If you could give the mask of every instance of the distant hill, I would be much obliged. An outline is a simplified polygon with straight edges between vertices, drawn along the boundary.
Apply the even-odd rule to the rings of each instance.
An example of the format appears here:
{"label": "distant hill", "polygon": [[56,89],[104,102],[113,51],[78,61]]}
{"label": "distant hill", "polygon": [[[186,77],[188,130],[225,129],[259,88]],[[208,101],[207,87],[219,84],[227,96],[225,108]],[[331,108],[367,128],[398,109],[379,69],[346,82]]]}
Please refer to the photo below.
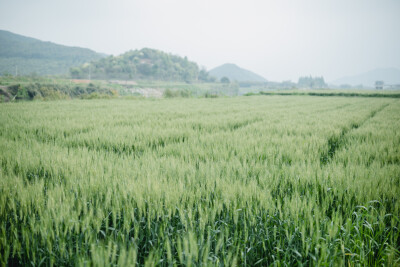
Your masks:
{"label": "distant hill", "polygon": [[197,64],[188,60],[186,57],[182,57],[166,53],[158,50],[148,48],[144,48],[140,50],[132,50],[118,56],[111,56],[92,62],[89,64],[84,64],[79,67],[71,68],[70,73],[73,78],[86,78],[90,75],[92,79],[143,79],[154,80],[177,81],[184,81],[188,82],[200,80],[207,80],[209,74],[203,70],[200,70]]}
{"label": "distant hill", "polygon": [[245,69],[241,68],[234,64],[231,64],[227,63],[213,69],[209,71],[209,75],[217,77],[219,80],[223,77],[228,77],[231,81],[246,82],[266,82],[267,80],[261,76],[255,73]]}
{"label": "distant hill", "polygon": [[337,85],[348,84],[354,86],[360,85],[369,86],[374,86],[376,80],[382,80],[386,84],[400,84],[400,70],[395,68],[380,68],[382,69],[377,69],[366,72],[358,75],[345,77],[334,81],[331,83]]}
{"label": "distant hill", "polygon": [[84,63],[104,57],[104,55],[95,52],[89,49],[60,45],[49,42],[40,41],[40,40],[12,33],[4,30],[0,30],[0,75],[7,73],[11,74],[15,74],[17,68],[18,74],[30,74],[34,73],[41,75],[68,74],[70,68],[74,66],[78,66]]}

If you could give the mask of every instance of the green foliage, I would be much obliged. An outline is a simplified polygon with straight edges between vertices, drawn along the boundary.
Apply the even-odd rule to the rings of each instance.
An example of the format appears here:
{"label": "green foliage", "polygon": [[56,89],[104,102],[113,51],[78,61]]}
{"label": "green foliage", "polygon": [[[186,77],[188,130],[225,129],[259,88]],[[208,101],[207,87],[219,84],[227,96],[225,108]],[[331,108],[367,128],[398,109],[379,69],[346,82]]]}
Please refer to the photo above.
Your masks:
{"label": "green foliage", "polygon": [[29,80],[29,82],[24,82],[20,84],[13,84],[3,87],[0,92],[7,101],[14,100],[54,100],[76,98],[85,98],[89,99],[98,98],[110,98],[118,96],[118,92],[115,90],[99,84],[88,83],[90,84],[76,84],[69,82],[51,82],[44,80],[35,81]]}
{"label": "green foliage", "polygon": [[[52,99],[73,98],[93,98],[97,97],[104,98],[106,94],[111,97],[144,96],[163,97],[203,97],[211,95],[226,96],[235,96],[239,94],[239,85],[236,83],[225,84],[217,83],[189,83],[184,82],[140,80],[134,82],[124,81],[104,81],[72,80],[28,76],[8,77],[0,77],[0,95],[4,95],[5,101],[14,100],[31,100],[50,99],[47,97],[51,91],[58,91],[62,95],[58,98],[56,93]],[[28,96],[18,98],[14,98],[18,90],[27,89]],[[99,93],[91,96],[88,96],[94,92]]]}
{"label": "green foliage", "polygon": [[355,90],[351,91],[347,90],[346,91],[334,90],[323,90],[305,91],[301,91],[295,90],[297,91],[277,91],[263,92],[259,92],[260,95],[299,95],[319,96],[330,97],[335,97],[339,96],[350,97],[370,97],[377,98],[375,97],[396,98],[400,98],[400,90],[386,91],[380,91],[364,90],[366,91],[359,90]]}
{"label": "green foliage", "polygon": [[371,98],[284,96],[277,95],[212,99],[106,100],[8,103],[0,106],[0,264],[11,266],[21,265],[88,266],[258,266],[397,266],[400,261],[399,205],[400,187],[400,107],[398,98]]}
{"label": "green foliage", "polygon": [[229,77],[228,79],[225,75],[224,77],[223,77],[220,79],[221,83],[230,83]]}
{"label": "green foliage", "polygon": [[100,79],[140,79],[153,80],[176,81],[192,82],[198,80],[200,75],[202,81],[207,81],[208,74],[204,70],[200,71],[196,63],[189,61],[186,57],[184,58],[153,49],[145,48],[140,50],[129,51],[119,56],[111,56],[71,69],[70,73],[73,78],[87,78],[90,72],[91,78]]}
{"label": "green foliage", "polygon": [[239,85],[236,83],[224,83],[220,84],[217,84],[211,88],[210,89],[210,90],[206,92],[206,97],[212,97],[213,95],[218,96],[237,96],[239,93]]}
{"label": "green foliage", "polygon": [[85,99],[109,99],[113,97],[112,95],[103,93],[93,92],[89,94],[82,94],[80,97],[80,98]]}
{"label": "green foliage", "polygon": [[207,73],[206,69],[202,68],[199,73],[198,80],[202,82],[216,82],[216,78],[212,76],[210,76],[208,72]]}
{"label": "green foliage", "polygon": [[176,90],[166,89],[164,92],[163,96],[167,98],[180,97],[189,97],[191,96],[191,92],[189,90],[185,89]]}
{"label": "green foliage", "polygon": [[218,93],[214,92],[211,92],[209,91],[205,93],[204,97],[207,98],[215,98],[219,97]]}
{"label": "green foliage", "polygon": [[179,96],[181,91],[186,92],[185,95],[189,94],[189,96],[194,97],[203,97],[207,94],[210,94],[222,96],[235,96],[239,94],[239,85],[236,83],[225,84],[217,83],[190,83],[190,84],[183,82],[159,81],[148,81],[138,80],[136,85],[133,86],[133,88],[140,88],[144,89],[149,88],[155,89],[164,92],[164,96],[172,92],[179,91],[178,93],[174,93]]}
{"label": "green foliage", "polygon": [[326,88],[327,86],[327,84],[325,82],[323,77],[314,77],[314,78],[311,76],[303,76],[305,77],[300,77],[297,84],[299,88]]}
{"label": "green foliage", "polygon": [[21,75],[25,75],[34,73],[42,75],[67,74],[69,69],[74,66],[78,66],[86,62],[104,57],[102,55],[85,48],[70,47],[42,41],[35,39],[11,33],[6,31],[0,30],[0,75],[9,73]]}

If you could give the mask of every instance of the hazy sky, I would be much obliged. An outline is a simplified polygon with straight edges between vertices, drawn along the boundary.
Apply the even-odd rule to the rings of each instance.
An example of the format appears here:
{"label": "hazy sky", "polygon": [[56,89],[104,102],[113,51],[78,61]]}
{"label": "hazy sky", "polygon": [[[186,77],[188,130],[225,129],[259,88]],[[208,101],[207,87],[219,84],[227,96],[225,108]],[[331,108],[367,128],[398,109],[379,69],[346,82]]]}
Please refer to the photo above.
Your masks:
{"label": "hazy sky", "polygon": [[209,69],[224,63],[233,63],[262,75],[270,81],[290,80],[297,81],[298,77],[304,75],[323,75],[328,82],[346,75],[358,74],[375,68],[400,67],[400,0],[279,0],[274,1],[260,0],[141,0],[0,0],[0,29],[6,30],[28,36],[65,45],[85,47],[104,53],[116,55],[134,49],[149,47],[184,56]]}

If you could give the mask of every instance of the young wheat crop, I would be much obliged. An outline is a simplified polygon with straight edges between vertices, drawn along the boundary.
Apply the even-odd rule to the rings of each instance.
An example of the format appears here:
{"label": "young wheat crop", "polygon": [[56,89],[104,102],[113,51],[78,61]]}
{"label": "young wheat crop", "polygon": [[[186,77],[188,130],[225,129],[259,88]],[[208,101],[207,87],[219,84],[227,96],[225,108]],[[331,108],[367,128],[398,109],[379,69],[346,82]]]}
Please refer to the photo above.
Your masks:
{"label": "young wheat crop", "polygon": [[51,102],[12,103],[0,105],[0,261],[2,265],[59,265],[132,266],[137,265],[154,266],[201,265],[205,266],[308,265],[400,265],[399,202],[400,184],[400,101],[392,98],[367,98],[296,96],[252,96],[248,97],[205,99],[114,100],[82,100]]}

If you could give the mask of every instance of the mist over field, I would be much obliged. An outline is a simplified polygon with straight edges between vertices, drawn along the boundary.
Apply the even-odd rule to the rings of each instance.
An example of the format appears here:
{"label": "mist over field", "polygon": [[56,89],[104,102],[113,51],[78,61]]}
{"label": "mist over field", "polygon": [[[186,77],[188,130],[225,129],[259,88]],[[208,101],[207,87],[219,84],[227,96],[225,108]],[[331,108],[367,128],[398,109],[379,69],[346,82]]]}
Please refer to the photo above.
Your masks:
{"label": "mist over field", "polygon": [[0,266],[400,266],[400,1],[388,0],[321,1],[313,0],[292,1],[222,0],[78,1],[17,0],[0,2]]}

